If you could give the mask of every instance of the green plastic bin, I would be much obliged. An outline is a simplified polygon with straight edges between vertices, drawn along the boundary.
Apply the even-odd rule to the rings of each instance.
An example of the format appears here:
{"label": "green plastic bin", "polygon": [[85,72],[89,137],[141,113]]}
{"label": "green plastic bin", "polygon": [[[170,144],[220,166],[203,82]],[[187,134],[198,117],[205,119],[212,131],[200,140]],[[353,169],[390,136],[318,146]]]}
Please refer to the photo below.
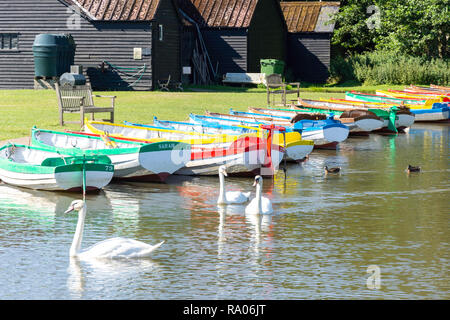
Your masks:
{"label": "green plastic bin", "polygon": [[37,35],[33,44],[33,52],[35,68],[35,76],[40,77],[53,77],[57,76],[57,66],[58,48],[57,39],[55,35],[49,34],[40,34]]}
{"label": "green plastic bin", "polygon": [[284,72],[285,62],[281,60],[273,59],[262,59],[260,60],[261,68],[261,73],[265,73],[266,75],[273,74],[278,74],[283,75]]}
{"label": "green plastic bin", "polygon": [[61,34],[40,34],[36,36],[33,46],[33,51],[35,66],[35,76],[40,77],[51,77],[60,76],[65,73],[70,71],[70,66],[73,65],[76,47],[76,45],[71,35]]}

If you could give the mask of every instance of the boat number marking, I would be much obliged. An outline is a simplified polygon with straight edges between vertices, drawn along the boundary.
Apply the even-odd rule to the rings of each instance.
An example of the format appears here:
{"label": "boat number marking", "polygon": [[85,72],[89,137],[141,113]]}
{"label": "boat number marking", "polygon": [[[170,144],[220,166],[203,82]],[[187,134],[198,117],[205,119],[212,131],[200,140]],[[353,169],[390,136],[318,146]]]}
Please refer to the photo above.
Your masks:
{"label": "boat number marking", "polygon": [[173,149],[175,146],[175,144],[159,144],[159,149]]}

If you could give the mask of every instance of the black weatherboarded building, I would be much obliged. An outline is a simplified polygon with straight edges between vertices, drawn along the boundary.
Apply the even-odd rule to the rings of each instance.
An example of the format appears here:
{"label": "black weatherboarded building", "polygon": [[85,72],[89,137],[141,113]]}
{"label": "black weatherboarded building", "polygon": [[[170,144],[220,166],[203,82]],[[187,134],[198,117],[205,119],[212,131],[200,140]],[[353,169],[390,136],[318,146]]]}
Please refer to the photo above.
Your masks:
{"label": "black weatherboarded building", "polygon": [[295,79],[315,83],[320,83],[325,82],[329,75],[328,71],[330,63],[330,41],[334,28],[334,23],[331,22],[333,16],[339,9],[340,2],[306,2],[281,2],[281,6],[287,26],[287,64],[293,73]]}
{"label": "black weatherboarded building", "polygon": [[170,76],[172,81],[195,82],[206,67],[219,81],[226,72],[260,73],[260,59],[277,59],[285,61],[297,80],[320,82],[326,81],[330,59],[330,39],[335,25],[328,23],[331,15],[339,9],[339,2],[280,2],[276,0],[0,0],[0,89],[30,89],[34,87],[34,70],[33,43],[37,34],[71,34],[76,44],[75,64],[83,66],[84,72],[95,90],[150,90],[157,87],[158,80],[164,80]]}
{"label": "black weatherboarded building", "polygon": [[[260,72],[260,60],[269,58],[285,60],[286,52],[286,27],[278,0],[176,0],[182,13],[190,17],[191,23],[186,24],[184,38],[190,38],[185,33],[189,31],[194,34],[197,26],[200,30],[214,69],[216,69],[219,76],[229,72],[238,72],[256,73]],[[183,48],[189,48],[185,44]]]}
{"label": "black weatherboarded building", "polygon": [[13,1],[0,1],[0,89],[29,89],[34,87],[34,63],[32,47],[36,35],[43,33],[62,34],[72,34],[76,44],[75,64],[83,65],[85,72],[94,88],[100,90],[151,90],[159,79],[165,79],[169,74],[174,81],[180,80],[181,75],[180,48],[180,21],[173,0],[15,0]]}

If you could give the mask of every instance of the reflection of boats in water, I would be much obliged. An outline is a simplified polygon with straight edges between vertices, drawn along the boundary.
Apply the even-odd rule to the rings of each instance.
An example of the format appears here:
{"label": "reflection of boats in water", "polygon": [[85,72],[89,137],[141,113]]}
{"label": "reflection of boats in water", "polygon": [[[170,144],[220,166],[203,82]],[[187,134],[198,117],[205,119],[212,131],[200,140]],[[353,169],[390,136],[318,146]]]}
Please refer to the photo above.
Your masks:
{"label": "reflection of boats in water", "polygon": [[117,188],[115,189],[108,188],[104,190],[104,192],[106,197],[109,201],[111,208],[112,217],[114,221],[114,233],[121,233],[121,231],[126,230],[127,234],[135,236],[138,231],[139,227],[139,213],[140,209],[139,198],[133,197],[131,192],[127,192],[127,190],[122,191],[122,190]]}
{"label": "reflection of boats in water", "polygon": [[0,212],[16,216],[20,215],[33,220],[43,223],[53,223],[56,215],[64,212],[68,205],[77,195],[60,192],[54,192],[20,188],[0,183]]}
{"label": "reflection of boats in water", "polygon": [[448,133],[450,130],[450,120],[449,122],[443,123],[416,123],[411,127],[409,132],[412,133],[416,133],[420,132],[421,133],[426,131],[430,131],[434,133]]}
{"label": "reflection of boats in water", "polygon": [[214,212],[219,194],[219,179],[212,177],[204,177],[206,178],[191,180],[193,181],[183,181],[181,185],[177,187],[178,192],[184,199],[183,205],[187,209],[191,210],[208,209]]}
{"label": "reflection of boats in water", "polygon": [[[74,200],[83,198],[81,194],[61,192],[36,190],[20,188],[0,183],[0,213],[18,216],[22,216],[44,224],[53,224],[57,216],[62,217],[69,204]],[[97,194],[87,194],[86,199],[87,203],[90,207],[92,212],[110,210],[109,202],[102,191]]]}

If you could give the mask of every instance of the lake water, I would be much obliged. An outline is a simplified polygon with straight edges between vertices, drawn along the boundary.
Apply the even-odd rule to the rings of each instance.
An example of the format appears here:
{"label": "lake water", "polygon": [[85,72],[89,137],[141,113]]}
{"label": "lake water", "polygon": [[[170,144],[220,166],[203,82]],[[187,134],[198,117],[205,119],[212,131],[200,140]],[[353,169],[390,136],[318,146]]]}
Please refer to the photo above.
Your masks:
{"label": "lake water", "polygon": [[[218,177],[171,178],[167,184],[121,183],[112,184],[99,194],[86,196],[88,210],[82,248],[107,238],[121,236],[136,239],[152,244],[165,240],[165,244],[149,259],[134,261],[71,261],[68,254],[77,220],[76,213],[64,214],[70,202],[80,196],[75,194],[33,191],[0,185],[0,299],[302,299],[450,299],[449,255],[450,171],[449,124],[415,124],[408,133],[395,136],[370,135],[370,137],[352,138],[341,144],[337,151],[315,151],[303,164],[288,164],[286,177],[282,171],[272,180],[264,179],[264,193],[272,199],[275,213],[271,216],[255,217],[244,215],[244,206],[217,207]],[[251,178],[226,178],[227,188],[253,191]],[[339,176],[324,176],[324,165],[343,167]],[[408,164],[422,166],[422,172],[408,175],[404,170]],[[376,274],[369,270],[379,270],[379,282],[374,282]],[[369,289],[368,282],[373,285],[379,283],[379,288]]]}

